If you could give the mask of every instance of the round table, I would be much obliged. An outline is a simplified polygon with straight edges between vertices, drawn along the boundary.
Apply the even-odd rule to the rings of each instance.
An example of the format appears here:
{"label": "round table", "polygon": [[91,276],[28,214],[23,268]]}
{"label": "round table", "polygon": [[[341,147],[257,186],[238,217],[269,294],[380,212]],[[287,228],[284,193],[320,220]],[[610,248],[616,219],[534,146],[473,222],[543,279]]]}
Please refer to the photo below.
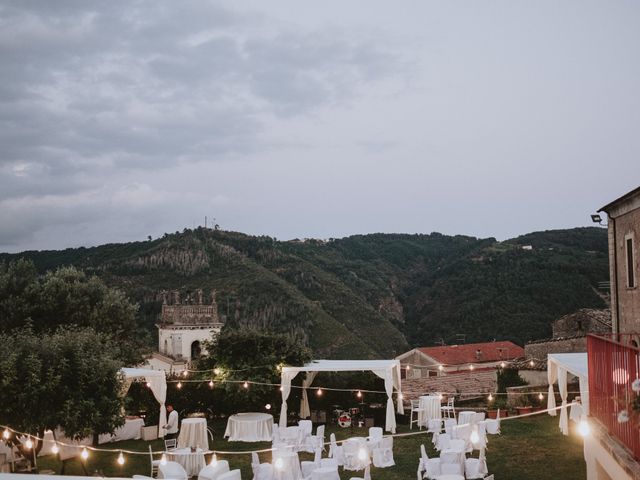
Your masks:
{"label": "round table", "polygon": [[467,424],[473,425],[475,422],[475,416],[476,412],[472,411],[461,411],[458,415],[458,425],[462,425]]}
{"label": "round table", "polygon": [[426,426],[428,425],[428,420],[437,420],[441,419],[441,400],[439,395],[419,396],[419,425]]}
{"label": "round table", "polygon": [[196,452],[192,452],[190,448],[180,448],[168,451],[165,453],[169,460],[179,463],[185,470],[189,477],[198,476],[199,472],[205,467],[205,463],[204,452],[202,448],[198,448]]}
{"label": "round table", "polygon": [[193,447],[202,447],[208,450],[207,423],[205,418],[187,418],[182,420],[180,431],[177,442],[178,448]]}
{"label": "round table", "polygon": [[249,412],[245,413],[239,413],[229,417],[224,437],[229,437],[229,441],[242,441],[246,442],[271,441],[272,437],[273,422],[273,418],[270,414],[255,412]]}

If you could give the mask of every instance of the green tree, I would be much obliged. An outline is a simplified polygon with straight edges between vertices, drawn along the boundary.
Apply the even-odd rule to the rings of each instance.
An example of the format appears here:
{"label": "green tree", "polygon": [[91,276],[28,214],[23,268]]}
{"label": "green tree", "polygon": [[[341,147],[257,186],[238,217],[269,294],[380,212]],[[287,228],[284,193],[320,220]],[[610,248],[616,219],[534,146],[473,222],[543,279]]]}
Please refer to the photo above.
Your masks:
{"label": "green tree", "polygon": [[[0,333],[0,345],[9,346],[0,357],[0,422],[13,428],[42,438],[46,429],[55,430],[59,425],[68,437],[78,439],[93,435],[95,443],[99,434],[112,432],[125,423],[122,413],[123,399],[120,394],[122,387],[122,379],[119,371],[123,364],[116,356],[117,348],[107,335],[98,333],[89,327],[82,328],[71,326],[60,327],[53,333],[36,333],[30,324],[23,328],[7,333]],[[36,451],[41,449],[43,443],[37,442]],[[15,438],[11,439],[21,448],[20,442]]]}
{"label": "green tree", "polygon": [[106,333],[117,341],[117,353],[127,363],[136,363],[140,360],[135,318],[137,306],[129,302],[125,294],[120,291],[109,287],[96,276],[88,276],[83,272],[73,267],[62,267],[39,277],[32,262],[19,259],[14,262],[0,264],[0,330],[6,331],[24,326],[29,321],[35,332],[51,331],[60,325],[73,325],[92,328],[97,332]]}
{"label": "green tree", "polygon": [[215,378],[231,382],[221,382],[218,387],[224,390],[225,406],[230,412],[254,409],[262,409],[266,403],[273,403],[279,396],[279,390],[273,386],[250,384],[248,389],[243,387],[242,382],[246,380],[254,382],[280,384],[280,365],[302,365],[311,360],[311,352],[307,347],[287,336],[262,332],[250,329],[243,330],[225,330],[212,341],[204,343],[208,353],[198,361],[198,370],[213,370],[217,368],[220,372]]}

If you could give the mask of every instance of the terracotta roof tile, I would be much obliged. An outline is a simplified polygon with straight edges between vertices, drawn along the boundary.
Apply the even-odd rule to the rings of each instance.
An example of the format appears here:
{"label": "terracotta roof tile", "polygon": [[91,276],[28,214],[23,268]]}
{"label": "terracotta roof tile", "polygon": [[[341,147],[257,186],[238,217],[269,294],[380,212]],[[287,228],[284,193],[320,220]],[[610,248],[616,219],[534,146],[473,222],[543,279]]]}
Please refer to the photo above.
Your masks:
{"label": "terracotta roof tile", "polygon": [[493,362],[502,360],[506,360],[524,357],[525,353],[523,348],[509,341],[492,342],[480,343],[419,348],[421,352],[429,356],[438,362],[447,365],[457,365],[479,362]]}

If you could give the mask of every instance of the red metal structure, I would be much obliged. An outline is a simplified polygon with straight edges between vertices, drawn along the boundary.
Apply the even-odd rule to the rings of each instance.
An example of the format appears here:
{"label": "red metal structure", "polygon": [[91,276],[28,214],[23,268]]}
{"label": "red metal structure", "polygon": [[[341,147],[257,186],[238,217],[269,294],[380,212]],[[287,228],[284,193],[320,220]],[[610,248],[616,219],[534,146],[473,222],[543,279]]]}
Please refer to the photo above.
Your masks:
{"label": "red metal structure", "polygon": [[[612,435],[628,448],[636,459],[640,459],[640,411],[634,412],[629,406],[638,395],[632,391],[631,385],[634,380],[640,377],[640,350],[637,345],[638,334],[593,334],[588,336],[587,343],[589,378],[589,388],[590,416],[598,420],[608,431]],[[619,411],[629,408],[629,420],[622,423],[618,421]]]}

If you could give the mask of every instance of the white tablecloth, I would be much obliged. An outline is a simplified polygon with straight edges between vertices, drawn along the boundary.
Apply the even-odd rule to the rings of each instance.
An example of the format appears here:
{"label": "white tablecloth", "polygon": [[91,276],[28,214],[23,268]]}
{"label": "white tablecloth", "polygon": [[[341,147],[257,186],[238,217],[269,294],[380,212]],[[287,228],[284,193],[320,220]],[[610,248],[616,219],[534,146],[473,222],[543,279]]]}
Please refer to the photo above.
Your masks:
{"label": "white tablecloth", "polygon": [[274,475],[277,480],[302,480],[302,475],[299,458],[297,452],[278,450],[273,453],[272,465],[274,466]]}
{"label": "white tablecloth", "polygon": [[475,422],[475,413],[477,412],[471,411],[461,411],[463,412],[459,412],[458,419],[458,425],[462,425],[467,424],[473,425]]}
{"label": "white tablecloth", "polygon": [[430,395],[428,396],[423,396],[419,397],[419,408],[422,409],[418,412],[419,420],[419,425],[428,426],[428,420],[437,419],[435,420],[441,419],[441,401],[439,395]]}
{"label": "white tablecloth", "polygon": [[202,448],[198,448],[196,452],[191,452],[191,448],[180,448],[166,452],[167,459],[179,463],[185,470],[188,476],[197,476],[201,470],[205,467],[205,463],[204,452]]}
{"label": "white tablecloth", "polygon": [[243,441],[248,442],[267,441],[271,441],[273,424],[273,417],[267,413],[249,412],[247,413],[239,413],[229,417],[224,437],[229,437],[229,441]]}
{"label": "white tablecloth", "polygon": [[205,418],[187,418],[182,420],[180,431],[177,443],[178,448],[193,447],[201,447],[207,449],[209,448],[207,432],[207,423]]}

